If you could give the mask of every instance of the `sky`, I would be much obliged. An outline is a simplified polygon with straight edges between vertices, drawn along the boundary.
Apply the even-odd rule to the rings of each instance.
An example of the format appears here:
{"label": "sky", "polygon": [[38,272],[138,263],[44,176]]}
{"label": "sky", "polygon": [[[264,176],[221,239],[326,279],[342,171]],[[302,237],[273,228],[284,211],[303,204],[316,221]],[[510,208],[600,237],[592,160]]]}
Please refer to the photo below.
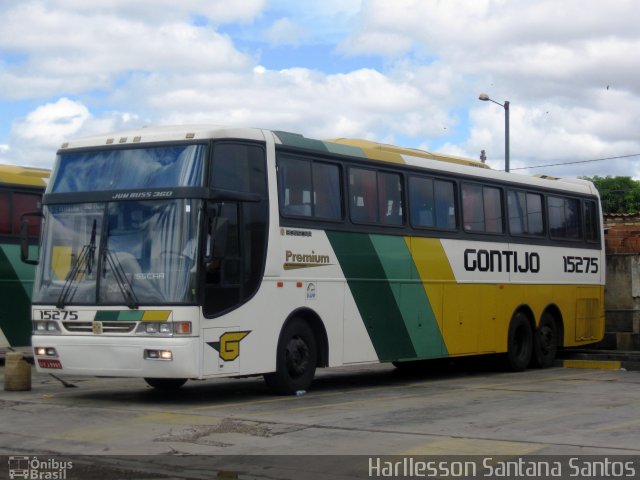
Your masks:
{"label": "sky", "polygon": [[[640,180],[640,19],[640,3],[633,0],[257,0],[99,0],[0,0],[0,163],[51,168],[57,148],[67,139],[145,126],[204,123],[294,131],[311,138],[361,138],[478,159],[483,149],[491,168],[504,169],[505,101],[509,102],[511,171],[520,174],[545,174],[557,176],[631,176]],[[477,99],[484,92],[498,104]]]}

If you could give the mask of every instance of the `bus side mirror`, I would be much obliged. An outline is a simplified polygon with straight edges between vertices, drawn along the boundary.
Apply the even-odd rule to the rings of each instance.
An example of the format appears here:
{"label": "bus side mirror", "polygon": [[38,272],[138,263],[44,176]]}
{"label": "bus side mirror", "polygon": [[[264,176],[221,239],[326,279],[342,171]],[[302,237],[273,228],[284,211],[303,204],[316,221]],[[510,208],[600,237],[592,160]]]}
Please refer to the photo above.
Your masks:
{"label": "bus side mirror", "polygon": [[22,262],[32,265],[38,265],[39,262],[37,257],[34,259],[29,258],[29,232],[31,225],[27,217],[38,217],[38,222],[43,216],[42,212],[26,212],[21,217],[20,244],[20,250],[21,258]]}

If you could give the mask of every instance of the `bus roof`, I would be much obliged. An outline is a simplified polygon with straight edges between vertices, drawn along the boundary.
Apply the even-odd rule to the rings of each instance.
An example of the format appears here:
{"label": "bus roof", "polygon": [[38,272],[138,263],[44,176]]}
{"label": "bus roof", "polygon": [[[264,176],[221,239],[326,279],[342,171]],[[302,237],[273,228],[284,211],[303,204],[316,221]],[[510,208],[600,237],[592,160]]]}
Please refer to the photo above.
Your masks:
{"label": "bus roof", "polygon": [[371,160],[450,172],[462,175],[468,175],[526,185],[597,195],[599,194],[592,183],[585,180],[538,175],[533,176],[513,174],[491,169],[488,165],[472,159],[379,143],[367,140],[341,138],[325,140],[319,140],[308,138],[300,134],[282,131],[272,131],[253,128],[239,128],[205,124],[153,127],[146,127],[74,140],[63,143],[59,152],[72,149],[117,145],[134,145],[159,142],[231,138],[264,141],[267,136],[273,136],[276,143],[286,146],[319,152],[338,154]]}
{"label": "bus roof", "polygon": [[407,155],[415,157],[454,163],[482,168],[490,168],[489,166],[479,161],[453,155],[439,153],[435,153],[417,149],[407,148],[360,139],[337,138],[325,141],[352,146],[359,148],[368,153],[368,158],[381,157],[378,159],[387,161],[394,156],[399,157],[403,155]]}
{"label": "bus roof", "polygon": [[31,167],[26,167],[11,165],[0,165],[0,184],[6,184],[39,187],[45,188],[50,175],[50,171],[46,169],[35,168]]}

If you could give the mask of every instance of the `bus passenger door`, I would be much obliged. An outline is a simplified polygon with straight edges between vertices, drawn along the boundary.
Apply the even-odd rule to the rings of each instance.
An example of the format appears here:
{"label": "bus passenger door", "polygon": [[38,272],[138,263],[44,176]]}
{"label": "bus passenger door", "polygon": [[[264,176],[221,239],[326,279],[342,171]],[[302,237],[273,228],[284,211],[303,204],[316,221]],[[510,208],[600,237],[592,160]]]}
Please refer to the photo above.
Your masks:
{"label": "bus passenger door", "polygon": [[240,276],[243,261],[241,254],[239,232],[238,204],[230,202],[219,202],[209,208],[209,217],[207,221],[207,235],[203,267],[205,279],[205,298],[203,309],[205,316],[219,314],[236,306],[240,301],[242,284]]}
{"label": "bus passenger door", "polygon": [[205,221],[205,250],[201,267],[204,271],[204,289],[203,312],[206,318],[217,317],[236,308],[251,298],[261,284],[266,256],[268,211],[268,201],[266,183],[265,151],[262,145],[226,141],[215,143],[209,182],[215,199],[207,204],[207,217]]}

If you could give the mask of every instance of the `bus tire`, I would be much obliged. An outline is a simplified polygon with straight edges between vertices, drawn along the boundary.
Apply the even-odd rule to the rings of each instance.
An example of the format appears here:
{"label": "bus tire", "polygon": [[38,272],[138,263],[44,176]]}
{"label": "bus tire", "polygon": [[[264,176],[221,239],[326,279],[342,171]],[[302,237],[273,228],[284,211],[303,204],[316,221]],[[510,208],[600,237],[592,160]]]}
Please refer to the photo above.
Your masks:
{"label": "bus tire", "polygon": [[505,361],[505,367],[510,371],[516,372],[525,370],[528,366],[531,360],[533,347],[533,336],[530,324],[526,315],[522,312],[518,312],[512,317],[509,328],[507,351]]}
{"label": "bus tire", "polygon": [[316,341],[311,328],[306,322],[299,318],[295,318],[285,326],[279,340],[276,355],[276,371],[264,375],[265,382],[272,392],[282,395],[292,395],[299,391],[307,390],[313,381],[317,363],[317,350]]}
{"label": "bus tire", "polygon": [[144,378],[147,384],[155,389],[165,391],[173,391],[177,390],[186,383],[187,379],[181,378]]}
{"label": "bus tire", "polygon": [[533,341],[533,346],[532,365],[541,368],[547,368],[553,365],[556,355],[559,341],[558,334],[558,328],[552,315],[545,311],[540,320],[540,326],[536,329]]}

